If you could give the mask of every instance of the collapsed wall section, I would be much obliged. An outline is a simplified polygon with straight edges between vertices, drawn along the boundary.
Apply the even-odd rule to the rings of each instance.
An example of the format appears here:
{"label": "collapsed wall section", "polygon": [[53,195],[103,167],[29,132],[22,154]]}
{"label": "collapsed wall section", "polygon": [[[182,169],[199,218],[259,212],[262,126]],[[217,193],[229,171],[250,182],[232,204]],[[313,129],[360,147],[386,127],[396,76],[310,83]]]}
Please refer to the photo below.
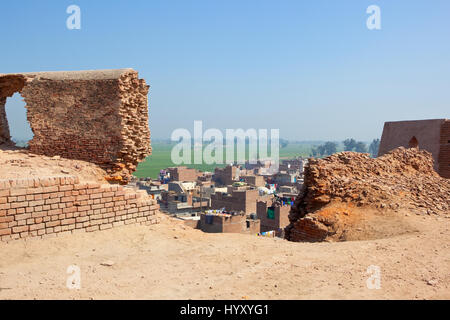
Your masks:
{"label": "collapsed wall section", "polygon": [[406,149],[401,147],[375,159],[366,154],[351,152],[343,152],[321,159],[310,159],[304,173],[305,177],[303,187],[296,200],[289,215],[290,224],[285,229],[286,240],[294,241],[337,241],[371,239],[401,234],[410,230],[407,222],[402,213],[424,215],[450,215],[450,181],[439,176],[434,170],[433,157],[430,152],[414,148]]}
{"label": "collapsed wall section", "polygon": [[0,240],[7,241],[29,237],[44,237],[53,236],[60,233],[66,233],[89,232],[108,229],[118,226],[135,223],[148,224],[158,223],[157,214],[159,207],[156,201],[149,198],[145,191],[138,191],[117,185],[101,185],[97,183],[83,183],[75,176],[52,177],[28,179],[0,180]]}

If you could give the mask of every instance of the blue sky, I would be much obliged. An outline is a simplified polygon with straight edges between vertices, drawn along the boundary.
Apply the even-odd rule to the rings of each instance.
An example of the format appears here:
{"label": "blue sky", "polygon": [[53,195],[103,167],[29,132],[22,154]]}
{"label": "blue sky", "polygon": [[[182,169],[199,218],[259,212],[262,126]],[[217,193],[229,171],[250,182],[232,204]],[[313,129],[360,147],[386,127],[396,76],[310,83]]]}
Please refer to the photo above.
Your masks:
{"label": "blue sky", "polygon": [[[103,69],[133,67],[150,85],[150,129],[154,138],[168,138],[175,128],[186,128],[193,132],[193,120],[203,120],[204,128],[253,128],[280,129],[280,137],[298,140],[341,140],[349,137],[364,140],[380,137],[384,121],[438,118],[450,118],[450,0],[418,1],[313,0],[273,1],[257,0],[221,1],[206,0],[80,1],[22,1],[1,1],[0,8],[0,30],[3,46],[0,52],[0,73],[57,70]],[[26,138],[25,111],[18,97],[8,100],[7,109],[13,135],[19,138]],[[76,3],[81,9],[81,30],[67,30],[66,25],[66,7]],[[367,7],[373,3],[381,8],[381,30],[367,30]]]}

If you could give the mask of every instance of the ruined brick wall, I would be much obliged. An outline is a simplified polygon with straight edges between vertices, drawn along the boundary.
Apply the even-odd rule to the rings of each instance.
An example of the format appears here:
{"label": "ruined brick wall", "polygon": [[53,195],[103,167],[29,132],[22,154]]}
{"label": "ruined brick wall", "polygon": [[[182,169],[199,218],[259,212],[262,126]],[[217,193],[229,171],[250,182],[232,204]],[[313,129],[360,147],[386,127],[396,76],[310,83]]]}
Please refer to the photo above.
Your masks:
{"label": "ruined brick wall", "polygon": [[7,121],[5,106],[6,102],[6,97],[0,97],[0,145],[8,142],[11,140],[8,122]]}
{"label": "ruined brick wall", "polygon": [[11,143],[11,138],[7,119],[5,110],[5,106],[7,98],[13,96],[15,92],[19,92],[25,84],[25,77],[21,75],[0,75],[0,144]]}
{"label": "ruined brick wall", "polygon": [[450,120],[446,120],[441,127],[440,145],[439,160],[439,173],[442,177],[446,178],[450,178]]}
{"label": "ruined brick wall", "polygon": [[55,177],[9,180],[0,180],[0,240],[5,241],[29,237],[47,237],[62,233],[92,232],[132,223],[153,224],[158,222],[157,212],[159,208],[156,201],[149,198],[144,191],[136,191],[132,189],[116,185],[102,185],[95,183],[80,183],[78,177],[72,176]]}
{"label": "ruined brick wall", "polygon": [[285,229],[286,240],[294,241],[338,241],[371,239],[396,236],[405,232],[412,232],[408,223],[404,223],[404,214],[449,216],[450,212],[450,180],[439,176],[433,167],[433,158],[430,152],[421,149],[401,147],[375,159],[368,154],[352,152],[341,152],[322,159],[311,159],[305,169],[305,179],[304,184],[292,207],[289,217],[290,223]]}
{"label": "ruined brick wall", "polygon": [[148,102],[147,96],[149,88],[144,79],[138,79],[138,73],[132,69],[68,72],[49,72],[12,75],[0,75],[0,144],[9,140],[9,131],[3,105],[5,98],[19,91],[26,103],[27,117],[34,136],[29,143],[30,152],[50,156],[60,156],[71,159],[83,160],[96,163],[109,172],[109,180],[126,181],[135,170],[138,163],[151,153],[150,142],[150,132],[148,126]]}
{"label": "ruined brick wall", "polygon": [[378,156],[381,156],[396,148],[401,147],[409,148],[410,141],[415,138],[417,140],[419,148],[426,150],[432,154],[434,161],[434,168],[438,173],[439,167],[440,139],[441,137],[441,127],[445,120],[446,119],[434,119],[430,120],[398,121],[385,123],[380,143]]}

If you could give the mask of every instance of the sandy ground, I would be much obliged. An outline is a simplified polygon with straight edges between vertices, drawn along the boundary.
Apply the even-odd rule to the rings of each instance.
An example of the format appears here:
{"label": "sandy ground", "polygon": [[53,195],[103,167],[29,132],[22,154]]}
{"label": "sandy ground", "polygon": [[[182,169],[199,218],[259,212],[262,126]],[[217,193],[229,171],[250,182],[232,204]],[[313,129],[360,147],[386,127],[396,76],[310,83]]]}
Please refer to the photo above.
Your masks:
{"label": "sandy ground", "polygon": [[[0,244],[0,299],[450,299],[450,219],[436,216],[411,216],[411,221],[420,231],[387,239],[333,243],[292,243],[284,240],[237,234],[208,234],[184,226],[181,222],[162,216],[162,224],[150,226],[131,225],[100,232],[60,236],[56,238],[21,240]],[[80,267],[81,290],[68,289],[66,285],[68,276],[67,269],[71,264]],[[381,271],[381,289],[368,289],[366,283],[368,277],[367,268],[372,265],[379,266]]]}
{"label": "sandy ground", "polygon": [[104,178],[106,174],[103,170],[96,165],[85,161],[64,159],[58,156],[52,157],[37,155],[30,153],[25,149],[21,148],[2,146],[0,149],[0,179],[7,179],[22,178],[26,177],[30,178],[52,176],[77,175],[82,181],[93,181],[103,183],[108,183]]}

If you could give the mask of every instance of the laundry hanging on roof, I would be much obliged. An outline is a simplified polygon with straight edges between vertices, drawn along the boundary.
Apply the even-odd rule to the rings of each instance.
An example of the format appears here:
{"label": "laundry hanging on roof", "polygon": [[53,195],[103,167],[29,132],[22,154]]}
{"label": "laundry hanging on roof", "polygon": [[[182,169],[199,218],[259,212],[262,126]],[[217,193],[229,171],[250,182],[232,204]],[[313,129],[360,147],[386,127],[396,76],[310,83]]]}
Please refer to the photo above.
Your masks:
{"label": "laundry hanging on roof", "polygon": [[275,212],[273,207],[269,207],[267,210],[267,218],[270,219],[275,219]]}

